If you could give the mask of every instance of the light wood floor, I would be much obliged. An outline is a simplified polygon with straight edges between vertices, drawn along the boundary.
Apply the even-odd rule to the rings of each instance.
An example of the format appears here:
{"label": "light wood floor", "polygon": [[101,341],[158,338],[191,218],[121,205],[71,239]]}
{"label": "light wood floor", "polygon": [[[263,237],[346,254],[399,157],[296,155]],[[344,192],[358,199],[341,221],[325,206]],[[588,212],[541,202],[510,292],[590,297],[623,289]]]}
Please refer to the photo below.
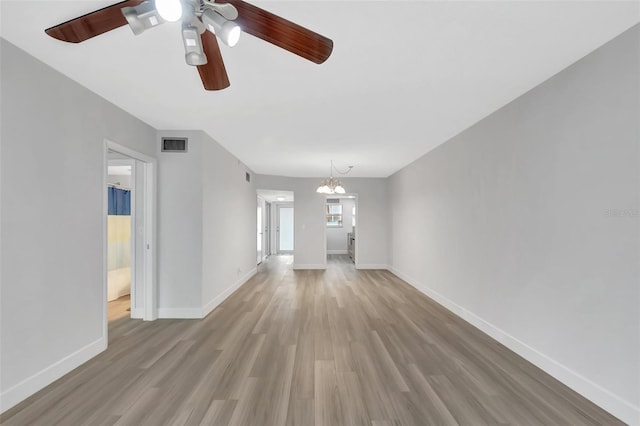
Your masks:
{"label": "light wood floor", "polygon": [[1,416],[6,425],[111,425],[267,425],[318,426],[362,425],[377,426],[460,424],[469,425],[547,425],[620,424],[617,420],[455,316],[386,271],[356,271],[347,257],[333,257],[327,271],[291,271],[291,257],[281,256],[263,262],[257,275],[203,320],[160,320],[148,323],[124,317],[109,324],[109,349]]}
{"label": "light wood floor", "polygon": [[126,295],[117,299],[107,302],[107,314],[109,322],[125,317],[130,317],[130,308],[131,304],[130,295]]}

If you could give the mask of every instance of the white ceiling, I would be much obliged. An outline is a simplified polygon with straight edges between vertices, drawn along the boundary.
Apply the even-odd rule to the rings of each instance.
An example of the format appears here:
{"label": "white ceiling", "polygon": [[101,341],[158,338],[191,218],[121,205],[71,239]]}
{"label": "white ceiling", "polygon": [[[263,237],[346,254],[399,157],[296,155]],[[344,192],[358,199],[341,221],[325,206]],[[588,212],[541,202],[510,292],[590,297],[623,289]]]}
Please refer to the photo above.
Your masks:
{"label": "white ceiling", "polygon": [[640,21],[640,4],[636,1],[491,1],[253,1],[253,3],[331,38],[335,42],[332,56],[320,66],[245,34],[234,49],[221,46],[232,87],[220,92],[204,92],[196,70],[185,64],[179,24],[166,24],[136,37],[126,26],[77,45],[64,43],[46,36],[43,29],[115,2],[111,0],[79,1],[19,1],[1,1],[1,36],[157,129],[202,129],[259,174],[320,177],[327,174],[331,158],[339,169],[354,164],[353,176],[386,177],[540,83]]}
{"label": "white ceiling", "polygon": [[268,202],[294,202],[294,191],[289,191],[269,190],[257,189],[257,195],[261,197]]}

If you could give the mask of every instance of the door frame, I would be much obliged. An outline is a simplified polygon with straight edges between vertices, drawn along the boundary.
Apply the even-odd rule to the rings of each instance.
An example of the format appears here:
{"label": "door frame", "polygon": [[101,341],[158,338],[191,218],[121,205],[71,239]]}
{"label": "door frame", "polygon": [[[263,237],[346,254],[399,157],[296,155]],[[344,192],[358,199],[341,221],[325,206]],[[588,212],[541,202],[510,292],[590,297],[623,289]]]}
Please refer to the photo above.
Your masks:
{"label": "door frame", "polygon": [[[137,305],[136,300],[137,295],[134,286],[136,283],[136,277],[137,273],[136,268],[137,264],[136,259],[136,252],[137,242],[135,229],[137,217],[136,204],[137,193],[136,188],[136,160],[130,158],[124,159],[111,159],[107,158],[107,166],[131,166],[131,190],[130,213],[131,217],[130,232],[130,256],[131,260],[130,273],[131,284],[130,299],[131,307],[130,314],[131,318],[140,318],[143,316],[135,312],[134,307]],[[107,252],[108,250],[108,240],[107,242]],[[107,235],[108,233],[108,225],[107,227]],[[108,252],[107,254],[107,261],[108,259]],[[108,288],[108,281],[107,283],[107,290]]]}
{"label": "door frame", "polygon": [[[258,265],[262,263],[265,257],[265,236],[263,231],[263,227],[265,218],[265,200],[259,195],[257,195],[257,201],[256,218],[260,223],[256,225],[256,240],[260,234],[260,246],[258,256],[256,256],[256,264]],[[257,244],[256,245],[256,249],[258,249]]]}
{"label": "door frame", "polygon": [[263,235],[263,243],[265,258],[271,256],[271,202],[267,202],[265,199],[264,212],[264,225],[265,227]]}
{"label": "door frame", "polygon": [[[134,193],[143,193],[143,213],[142,217],[143,225],[143,234],[140,238],[136,238],[142,246],[142,259],[136,258],[134,249],[132,259],[135,259],[135,265],[132,265],[132,270],[137,267],[142,268],[142,295],[138,294],[136,301],[142,304],[142,319],[148,321],[158,319],[156,275],[157,254],[156,245],[157,201],[157,159],[107,139],[105,138],[103,148],[103,211],[102,215],[103,231],[103,303],[104,335],[107,336],[108,327],[107,304],[107,280],[108,274],[107,251],[107,224],[108,206],[107,179],[109,156],[110,151],[118,153],[142,163],[135,165],[142,168],[142,174],[138,169],[138,175],[144,178],[139,180],[132,176],[132,181],[135,186]],[[135,283],[137,288],[139,283]]]}
{"label": "door frame", "polygon": [[360,220],[359,219],[360,214],[359,203],[359,197],[357,193],[348,193],[344,194],[334,195],[336,194],[326,195],[323,199],[323,229],[324,265],[326,269],[327,263],[327,237],[326,214],[326,202],[327,198],[344,198],[353,197],[355,203],[356,215],[356,227],[355,225],[356,235],[354,247],[355,255],[354,264],[356,269],[358,269],[359,261],[359,252],[358,247],[359,235],[360,233],[358,232]]}
{"label": "door frame", "polygon": [[[295,250],[295,209],[293,203],[277,203],[276,206],[276,250],[277,254],[293,254]],[[293,250],[280,250],[280,209],[282,208],[291,208],[294,213],[292,220],[293,220],[294,236],[294,246]]]}

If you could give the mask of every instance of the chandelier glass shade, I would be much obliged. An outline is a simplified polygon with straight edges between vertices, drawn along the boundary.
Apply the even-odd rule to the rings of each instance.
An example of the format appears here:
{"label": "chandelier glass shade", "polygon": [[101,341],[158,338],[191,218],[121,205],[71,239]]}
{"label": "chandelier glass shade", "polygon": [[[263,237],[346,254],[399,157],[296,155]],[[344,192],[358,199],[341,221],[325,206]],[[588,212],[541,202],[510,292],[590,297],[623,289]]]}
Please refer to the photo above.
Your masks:
{"label": "chandelier glass shade", "polygon": [[343,194],[346,192],[340,181],[336,178],[330,177],[331,178],[324,179],[319,186],[316,191],[317,193],[326,194]]}
{"label": "chandelier glass shade", "polygon": [[[315,192],[322,194],[345,194],[346,191],[341,182],[337,179],[333,177],[333,172],[334,168],[332,160],[331,163],[330,177],[323,180],[320,185]],[[353,166],[349,166],[347,172],[341,172],[336,169],[337,173],[346,174],[350,172]]]}

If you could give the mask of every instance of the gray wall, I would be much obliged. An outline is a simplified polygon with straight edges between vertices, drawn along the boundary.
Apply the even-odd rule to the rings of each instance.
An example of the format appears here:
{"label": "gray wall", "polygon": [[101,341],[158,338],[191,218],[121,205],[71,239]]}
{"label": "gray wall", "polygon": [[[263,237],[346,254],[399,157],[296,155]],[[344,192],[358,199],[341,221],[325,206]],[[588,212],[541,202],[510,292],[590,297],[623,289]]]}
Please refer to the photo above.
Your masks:
{"label": "gray wall", "polygon": [[[203,259],[202,296],[204,314],[208,313],[237,287],[256,271],[256,257],[257,199],[253,173],[240,161],[203,132],[203,160],[204,164],[203,177],[203,205],[202,252]],[[245,172],[251,173],[251,183],[246,182]]]}
{"label": "gray wall", "polygon": [[[324,268],[326,264],[325,209],[325,196],[315,192],[322,178],[296,178],[265,175],[256,175],[256,188],[294,191],[294,266],[301,269],[310,268]],[[388,264],[388,212],[387,179],[377,178],[349,178],[341,180],[348,192],[358,194],[357,229],[357,255],[360,268],[386,268]]]}
{"label": "gray wall", "polygon": [[2,342],[0,349],[1,391],[2,408],[16,402],[105,348],[103,305],[103,184],[104,140],[108,139],[148,155],[155,155],[155,130],[2,39],[1,44],[1,187],[1,253],[0,326]]}
{"label": "gray wall", "polygon": [[389,189],[391,212],[391,265],[394,272],[624,420],[637,424],[640,401],[640,320],[639,269],[640,241],[639,128],[640,106],[639,26],[635,27],[392,176]]}
{"label": "gray wall", "polygon": [[[203,152],[202,131],[158,131],[157,155],[158,161],[158,211],[157,215],[158,225],[158,313],[161,318],[199,317],[202,304],[201,290],[202,286],[202,264],[203,178]],[[188,137],[188,151],[184,153],[168,153],[160,151],[160,141],[162,136],[171,137]]]}
{"label": "gray wall", "polygon": [[[159,132],[116,107],[2,39],[1,83],[0,263],[1,295],[0,398],[2,411],[104,350],[107,344],[104,326],[103,262],[105,251],[103,236],[103,189],[104,143],[107,139],[158,159],[157,247],[158,251],[158,314],[164,317],[203,317],[255,271],[255,250],[256,206],[255,187],[245,182],[245,166],[201,131]],[[162,135],[189,136],[188,154],[161,154],[159,140]],[[229,215],[228,206],[236,211]]]}
{"label": "gray wall", "polygon": [[[220,302],[223,294],[246,280],[247,276],[255,272],[256,193],[253,184],[245,182],[247,167],[202,131],[159,131],[157,156],[159,164],[158,179],[159,189],[158,224],[158,266],[159,316],[165,318],[199,318],[208,313],[211,307]],[[188,137],[188,153],[164,153],[159,151],[162,136]]]}

